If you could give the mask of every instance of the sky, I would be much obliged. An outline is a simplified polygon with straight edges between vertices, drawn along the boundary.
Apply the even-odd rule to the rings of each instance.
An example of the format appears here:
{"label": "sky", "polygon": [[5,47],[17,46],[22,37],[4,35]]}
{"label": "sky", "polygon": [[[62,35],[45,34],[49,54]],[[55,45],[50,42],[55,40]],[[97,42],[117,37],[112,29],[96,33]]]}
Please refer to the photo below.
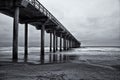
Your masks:
{"label": "sky", "polygon": [[[120,0],[38,0],[59,20],[59,21],[81,42],[83,46],[89,45],[98,46],[119,46],[120,44]],[[12,28],[13,22],[13,18],[0,14],[0,41],[3,46],[5,42],[6,43],[12,43],[12,34],[13,26]],[[34,26],[29,25],[29,43],[38,45],[37,43],[41,42],[40,41],[40,32],[41,31],[37,31]],[[23,44],[24,36],[24,25],[22,24],[20,24],[19,31],[19,44]],[[46,41],[46,45],[49,43],[48,38]],[[46,37],[47,39],[48,37],[48,33]],[[37,36],[34,36],[35,35]]]}

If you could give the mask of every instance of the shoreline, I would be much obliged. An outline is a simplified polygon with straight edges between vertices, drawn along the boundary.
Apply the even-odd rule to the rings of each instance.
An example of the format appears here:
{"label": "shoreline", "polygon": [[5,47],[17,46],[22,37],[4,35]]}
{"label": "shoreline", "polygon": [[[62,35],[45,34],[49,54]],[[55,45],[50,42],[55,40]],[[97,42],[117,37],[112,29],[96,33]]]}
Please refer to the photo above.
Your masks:
{"label": "shoreline", "polygon": [[[118,70],[114,68],[114,69],[107,68],[93,65],[83,62],[78,63],[73,61],[71,62],[64,63],[50,64],[46,64],[42,65],[38,64],[22,63],[24,62],[20,63],[0,62],[0,71],[1,77],[0,75],[0,80],[52,80],[50,79],[59,80],[120,80],[119,74],[120,76],[120,71],[118,71]],[[118,66],[117,64],[116,66]]]}
{"label": "shoreline", "polygon": [[[66,52],[62,52],[62,54],[68,54],[69,56],[70,61],[65,63],[60,63],[58,60],[58,63],[49,63],[49,56],[49,55],[46,54],[45,58],[45,62],[48,62],[48,63],[42,64],[40,64],[40,53],[38,52],[30,52],[28,58],[27,62],[28,63],[24,62],[24,53],[19,53],[19,58],[17,63],[13,63],[11,58],[9,57],[12,57],[10,53],[9,55],[9,50],[2,48],[5,50],[0,54],[2,55],[0,61],[0,80],[120,80],[120,59],[119,52],[120,50],[117,48],[98,48],[94,49],[94,48],[75,49],[71,51]],[[37,51],[38,49],[39,48],[34,48],[30,51]],[[58,56],[61,53],[57,52]],[[56,59],[59,60],[59,57]],[[21,50],[23,50],[22,48]],[[7,50],[7,52],[5,51]],[[80,55],[77,55],[78,54]]]}

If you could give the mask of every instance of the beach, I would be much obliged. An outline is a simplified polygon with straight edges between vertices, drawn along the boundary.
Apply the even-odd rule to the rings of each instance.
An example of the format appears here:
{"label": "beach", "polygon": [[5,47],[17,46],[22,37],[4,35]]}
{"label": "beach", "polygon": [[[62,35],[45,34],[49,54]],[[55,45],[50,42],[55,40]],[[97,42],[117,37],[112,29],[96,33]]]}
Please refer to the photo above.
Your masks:
{"label": "beach", "polygon": [[77,61],[73,61],[71,62],[55,64],[47,64],[41,65],[37,64],[25,63],[17,63],[1,62],[0,65],[0,80],[120,80],[120,70],[119,72],[116,68],[110,67],[112,68],[107,67],[103,67],[96,65],[92,65],[91,63],[91,65],[81,61],[80,63],[76,62]]}
{"label": "beach", "polygon": [[[0,80],[120,80],[120,61],[119,48],[77,48],[79,49],[74,49],[66,52],[62,52],[62,53],[67,54],[74,56],[75,56],[74,60],[70,60],[66,62],[62,63],[58,62],[57,63],[53,63],[39,64],[37,59],[35,60],[33,60],[33,58],[30,58],[28,62],[23,62],[21,59],[20,61],[15,63],[13,62],[11,62],[9,55],[0,56],[2,57],[0,63]],[[47,56],[46,58],[46,61],[49,60]],[[35,59],[35,54],[32,54]],[[32,63],[31,59],[32,60],[34,61]],[[78,55],[78,53],[80,54],[82,55]],[[6,58],[6,61],[2,61],[5,60]],[[57,53],[59,53],[58,51]],[[38,56],[37,54],[36,55],[37,56]],[[21,58],[22,60],[22,57]]]}

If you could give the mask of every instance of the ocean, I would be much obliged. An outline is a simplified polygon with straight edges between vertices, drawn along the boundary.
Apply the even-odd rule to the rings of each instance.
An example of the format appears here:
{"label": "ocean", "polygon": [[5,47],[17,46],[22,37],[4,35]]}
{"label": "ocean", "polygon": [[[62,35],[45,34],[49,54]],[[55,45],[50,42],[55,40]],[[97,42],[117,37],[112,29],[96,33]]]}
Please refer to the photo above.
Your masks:
{"label": "ocean", "polygon": [[[114,62],[114,63],[119,64],[120,64],[119,61],[120,63],[120,47],[84,47],[80,48],[74,48],[68,51],[59,52],[58,50],[55,54],[57,54],[59,57],[59,54],[73,55],[76,56],[76,60],[80,61],[93,63],[98,64],[102,64],[100,63],[104,64],[103,62],[105,62],[105,64],[106,66],[106,62],[105,61],[108,61],[108,65]],[[40,47],[29,47],[28,59],[28,63],[29,62],[39,63],[40,61]],[[0,61],[12,61],[12,47],[0,47]],[[18,55],[18,62],[24,62],[24,47],[19,47],[18,52],[19,50]],[[49,47],[45,47],[45,61],[48,62],[49,62],[49,56],[50,52],[49,51]],[[52,52],[51,54],[53,54]]]}
{"label": "ocean", "polygon": [[[12,47],[0,47],[0,80],[54,80],[52,79],[60,80],[120,80],[120,47],[90,47],[74,48],[68,51],[59,52],[58,50],[56,53],[58,57],[60,54],[69,56],[70,60],[65,63],[60,62],[48,64],[44,65],[40,65],[40,48],[38,47],[29,47],[29,52],[27,64],[25,61],[24,63],[24,49],[23,47],[19,47],[19,52],[18,54],[19,58],[18,63],[13,63],[12,60]],[[49,47],[46,47],[45,50],[45,62],[48,63],[49,61],[49,56],[50,52],[49,51]],[[59,61],[59,56],[58,59]],[[53,54],[52,52],[51,54]]]}

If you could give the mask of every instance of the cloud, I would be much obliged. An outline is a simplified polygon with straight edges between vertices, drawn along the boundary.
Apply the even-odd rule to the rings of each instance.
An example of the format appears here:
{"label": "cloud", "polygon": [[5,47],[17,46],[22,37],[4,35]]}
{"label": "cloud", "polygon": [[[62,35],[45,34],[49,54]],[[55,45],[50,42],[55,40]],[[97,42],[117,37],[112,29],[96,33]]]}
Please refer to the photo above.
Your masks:
{"label": "cloud", "polygon": [[[59,21],[79,40],[88,43],[85,41],[96,42],[94,41],[103,42],[110,41],[116,44],[117,41],[117,43],[119,42],[120,44],[120,0],[39,0]],[[1,19],[0,20],[0,27],[1,25],[0,32],[0,41],[9,40],[9,39],[12,40],[12,21],[13,19],[4,15],[0,14]],[[29,25],[29,42],[39,42],[40,40],[40,31],[36,31],[35,27]],[[20,41],[24,41],[24,25],[20,25],[19,30],[19,37]],[[35,35],[37,36],[34,36]]]}
{"label": "cloud", "polygon": [[119,0],[90,0],[92,1],[86,0],[53,0],[47,1],[49,0],[40,0],[56,17],[63,23],[68,30],[73,33],[75,37],[81,41],[87,40],[89,41],[93,40],[94,41],[102,41],[104,42],[108,40],[112,42],[120,41],[120,5]]}

